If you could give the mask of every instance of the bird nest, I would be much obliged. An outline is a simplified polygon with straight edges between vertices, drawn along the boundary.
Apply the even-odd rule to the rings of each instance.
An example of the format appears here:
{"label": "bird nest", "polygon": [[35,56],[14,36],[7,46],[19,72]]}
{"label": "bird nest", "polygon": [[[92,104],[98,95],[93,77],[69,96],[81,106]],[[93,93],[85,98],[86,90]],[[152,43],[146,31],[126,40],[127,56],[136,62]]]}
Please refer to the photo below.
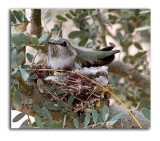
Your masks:
{"label": "bird nest", "polygon": [[[55,110],[70,111],[74,113],[91,113],[94,109],[101,112],[104,105],[110,106],[109,105],[110,93],[103,88],[104,87],[111,91],[112,91],[112,87],[109,85],[108,80],[108,67],[106,66],[96,67],[84,68],[80,70],[76,70],[72,72],[70,71],[61,71],[63,72],[43,70],[39,71],[39,69],[48,69],[47,66],[41,65],[33,65],[32,68],[31,75],[37,75],[39,76],[31,81],[30,82],[30,89],[32,89],[32,91],[29,96],[26,94],[22,96],[22,102],[23,100],[25,104],[27,99],[32,99],[32,105],[36,104],[37,105],[41,107],[45,106],[47,108],[50,110]],[[95,84],[97,83],[101,85],[99,85]],[[103,87],[99,86],[102,85]]]}

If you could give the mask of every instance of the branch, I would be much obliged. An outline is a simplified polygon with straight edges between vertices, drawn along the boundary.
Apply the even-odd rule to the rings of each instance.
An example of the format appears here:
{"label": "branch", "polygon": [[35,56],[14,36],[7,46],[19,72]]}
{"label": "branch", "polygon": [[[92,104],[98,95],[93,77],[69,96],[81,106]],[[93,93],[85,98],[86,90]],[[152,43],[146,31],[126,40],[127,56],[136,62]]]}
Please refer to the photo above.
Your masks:
{"label": "branch", "polygon": [[41,17],[41,9],[32,9],[31,12],[31,24],[30,31],[30,35],[37,35],[35,36],[40,37],[42,33]]}
{"label": "branch", "polygon": [[150,89],[150,76],[146,75],[144,75],[140,74],[137,70],[135,70],[130,66],[123,63],[119,61],[114,61],[108,65],[109,67],[109,72],[119,75],[125,78],[134,85],[138,87],[140,87]]}

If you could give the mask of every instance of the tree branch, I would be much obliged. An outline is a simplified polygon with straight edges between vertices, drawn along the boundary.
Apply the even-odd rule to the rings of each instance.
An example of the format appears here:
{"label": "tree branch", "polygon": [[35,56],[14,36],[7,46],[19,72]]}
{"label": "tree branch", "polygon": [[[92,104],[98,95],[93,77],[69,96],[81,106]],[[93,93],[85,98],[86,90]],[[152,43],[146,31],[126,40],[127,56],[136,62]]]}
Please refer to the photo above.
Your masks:
{"label": "tree branch", "polygon": [[114,61],[108,65],[109,67],[109,72],[119,75],[123,77],[128,80],[132,84],[138,87],[140,87],[150,89],[150,76],[146,75],[144,75],[140,74],[137,70],[134,70],[131,66],[127,65],[126,64],[119,61]]}

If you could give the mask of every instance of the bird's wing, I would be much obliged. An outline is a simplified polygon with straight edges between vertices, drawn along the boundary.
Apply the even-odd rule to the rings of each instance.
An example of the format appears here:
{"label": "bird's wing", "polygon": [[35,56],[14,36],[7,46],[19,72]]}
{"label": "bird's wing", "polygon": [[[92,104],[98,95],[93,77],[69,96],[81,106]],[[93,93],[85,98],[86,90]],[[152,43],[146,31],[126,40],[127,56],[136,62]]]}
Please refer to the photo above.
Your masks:
{"label": "bird's wing", "polygon": [[87,50],[85,49],[83,50],[76,47],[75,49],[77,53],[76,60],[76,61],[80,62],[85,65],[87,62],[88,62],[93,65],[95,63],[99,60],[103,59],[107,57],[113,56],[115,54],[120,52],[119,50],[103,51],[97,51]]}

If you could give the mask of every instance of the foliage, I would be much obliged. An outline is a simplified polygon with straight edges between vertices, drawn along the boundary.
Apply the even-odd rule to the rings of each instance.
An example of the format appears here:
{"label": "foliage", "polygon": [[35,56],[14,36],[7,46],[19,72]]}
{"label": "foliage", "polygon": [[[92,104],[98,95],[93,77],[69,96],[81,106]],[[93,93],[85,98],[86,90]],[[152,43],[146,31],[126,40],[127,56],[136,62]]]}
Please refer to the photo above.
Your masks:
{"label": "foliage", "polygon": [[[30,37],[23,33],[21,33],[17,36],[11,36],[11,88],[13,104],[16,109],[21,108],[23,105],[28,106],[33,104],[33,99],[28,99],[22,102],[21,95],[23,91],[29,96],[31,92],[28,88],[31,80],[36,80],[39,75],[33,74],[26,69],[32,67],[36,57],[41,55],[43,48],[38,50],[37,51],[36,55],[29,53],[25,54],[25,46],[41,46],[45,47],[51,37],[63,37],[63,33],[62,28],[65,23],[72,22],[75,28],[67,34],[69,40],[79,47],[90,48],[98,50],[106,45],[119,46],[125,55],[122,59],[123,62],[130,64],[138,71],[144,74],[150,75],[149,63],[146,56],[150,53],[150,49],[144,50],[143,43],[150,43],[150,10],[146,9],[111,9],[98,11],[95,9],[69,9],[71,10],[66,10],[64,14],[56,14],[56,22],[51,30],[51,31],[44,32],[40,38],[34,35]],[[108,121],[109,113],[109,108],[106,106],[103,107],[102,112],[96,110],[92,110],[91,113],[82,114],[79,116],[71,111],[74,97],[70,96],[66,105],[62,101],[58,100],[56,105],[50,102],[46,102],[42,108],[35,104],[33,108],[36,114],[34,117],[36,122],[31,123],[30,119],[25,120],[19,128],[70,128],[73,124],[75,128],[112,128],[115,122],[123,116],[120,113]],[[149,91],[145,89],[134,87],[130,87],[129,82],[122,78],[113,74],[109,74],[109,82],[115,86],[114,93],[120,97],[122,101],[127,103],[131,102],[130,106],[136,107],[141,100],[146,98],[150,99]],[[11,13],[11,25],[24,23],[28,22],[26,16],[22,11],[12,10]],[[50,13],[52,11],[48,10],[42,14],[42,18],[45,22],[46,25],[51,22],[53,17]],[[64,118],[57,121],[52,116],[51,111],[54,111],[62,113]],[[149,107],[143,106],[142,113],[148,119],[150,119]],[[14,122],[21,120],[28,112],[22,112],[13,119]],[[118,25],[114,35],[111,31],[112,27]],[[102,31],[102,28],[106,36],[107,40],[104,42]],[[130,52],[131,47],[138,51],[134,54]],[[60,88],[57,92],[58,95],[64,95]],[[30,63],[30,65],[25,65],[26,57]],[[135,32],[137,36],[140,36],[139,40],[135,40]],[[72,124],[68,120],[72,115]],[[109,41],[108,38],[112,38],[112,41]]]}

